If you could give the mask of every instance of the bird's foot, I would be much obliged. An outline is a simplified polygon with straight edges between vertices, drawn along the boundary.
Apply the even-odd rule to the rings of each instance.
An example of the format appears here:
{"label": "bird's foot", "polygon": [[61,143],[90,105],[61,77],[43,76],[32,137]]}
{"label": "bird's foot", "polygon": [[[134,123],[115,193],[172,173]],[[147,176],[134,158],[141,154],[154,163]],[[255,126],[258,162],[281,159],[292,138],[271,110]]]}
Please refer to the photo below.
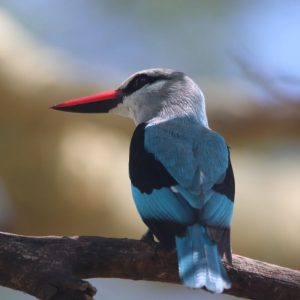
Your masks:
{"label": "bird's foot", "polygon": [[156,242],[155,242],[153,233],[149,230],[147,230],[147,232],[142,236],[141,241],[142,241],[152,246],[156,246],[155,247],[159,244]]}
{"label": "bird's foot", "polygon": [[150,230],[146,230],[148,231],[142,236],[141,241],[146,243],[150,246],[154,248],[154,250],[155,256],[159,256],[159,253],[169,253],[175,251],[173,247],[170,248],[163,244],[163,243],[156,241],[154,236],[152,232]]}

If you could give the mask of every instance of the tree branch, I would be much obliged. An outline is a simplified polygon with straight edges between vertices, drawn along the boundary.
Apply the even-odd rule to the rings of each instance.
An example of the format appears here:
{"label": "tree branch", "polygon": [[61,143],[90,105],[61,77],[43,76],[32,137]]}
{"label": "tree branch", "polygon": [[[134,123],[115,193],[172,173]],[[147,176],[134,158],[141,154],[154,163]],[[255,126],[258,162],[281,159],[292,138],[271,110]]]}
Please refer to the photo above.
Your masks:
{"label": "tree branch", "polygon": [[[78,300],[91,300],[96,292],[95,288],[80,278],[118,278],[179,283],[177,267],[177,260],[175,252],[170,253],[141,241],[126,239],[118,239],[98,237],[31,237],[4,233],[0,233],[0,284],[7,287],[23,291],[40,299],[47,300],[65,300],[69,299]],[[234,286],[225,293],[241,297],[253,299],[300,299],[300,271],[293,270],[258,261],[237,255],[233,255],[233,266],[226,266]]]}

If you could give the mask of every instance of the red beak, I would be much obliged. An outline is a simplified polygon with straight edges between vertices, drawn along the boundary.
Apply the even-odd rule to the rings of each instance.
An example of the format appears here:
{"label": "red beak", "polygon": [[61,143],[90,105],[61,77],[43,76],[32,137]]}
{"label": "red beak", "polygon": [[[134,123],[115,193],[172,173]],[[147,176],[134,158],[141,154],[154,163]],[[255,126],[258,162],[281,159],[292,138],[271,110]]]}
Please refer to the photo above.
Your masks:
{"label": "red beak", "polygon": [[118,105],[118,104],[122,102],[122,98],[121,94],[119,90],[112,90],[97,94],[84,97],[80,98],[73,99],[56,105],[50,108],[57,110],[72,112],[89,113],[103,113],[107,112]]}

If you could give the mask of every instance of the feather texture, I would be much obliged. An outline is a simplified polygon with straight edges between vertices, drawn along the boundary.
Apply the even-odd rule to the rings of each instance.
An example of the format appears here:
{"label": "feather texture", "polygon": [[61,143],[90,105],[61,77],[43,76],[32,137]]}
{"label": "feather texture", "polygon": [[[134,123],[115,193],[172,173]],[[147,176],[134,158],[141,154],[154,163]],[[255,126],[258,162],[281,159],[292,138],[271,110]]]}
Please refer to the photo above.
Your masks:
{"label": "feather texture", "polygon": [[231,262],[230,234],[230,224],[233,210],[234,180],[227,145],[222,137],[208,128],[187,118],[177,118],[163,121],[156,119],[151,123],[138,125],[132,139],[130,150],[130,175],[132,183],[132,191],[136,206],[143,220],[150,230],[166,248],[171,249],[176,246],[180,278],[186,286],[193,288],[205,287],[212,292],[220,293],[231,285],[221,259],[224,253],[227,261]]}
{"label": "feather texture", "polygon": [[145,139],[144,144],[147,151],[153,154],[156,159],[161,162],[170,174],[179,184],[181,188],[186,189],[190,194],[198,196],[190,204],[199,209],[202,205],[201,201],[206,200],[208,196],[205,194],[210,194],[213,186],[224,180],[228,164],[228,151],[226,143],[222,137],[208,128],[202,126],[193,120],[182,118],[177,118],[157,123],[150,123],[145,128]]}
{"label": "feather texture", "polygon": [[204,227],[200,224],[196,224],[188,227],[185,235],[181,237],[176,237],[176,245],[179,264],[179,273],[180,277],[186,286],[192,288],[200,288],[205,287],[209,290],[216,293],[221,293],[225,289],[231,288],[231,284],[218,253],[217,244],[209,238]]}
{"label": "feather texture", "polygon": [[137,187],[132,186],[132,193],[137,209],[143,220],[152,232],[166,248],[171,249],[175,247],[175,235],[180,236],[185,234],[187,225],[193,224],[197,218],[197,211],[190,206],[182,197],[178,197],[170,188],[155,189],[151,194],[142,193]]}

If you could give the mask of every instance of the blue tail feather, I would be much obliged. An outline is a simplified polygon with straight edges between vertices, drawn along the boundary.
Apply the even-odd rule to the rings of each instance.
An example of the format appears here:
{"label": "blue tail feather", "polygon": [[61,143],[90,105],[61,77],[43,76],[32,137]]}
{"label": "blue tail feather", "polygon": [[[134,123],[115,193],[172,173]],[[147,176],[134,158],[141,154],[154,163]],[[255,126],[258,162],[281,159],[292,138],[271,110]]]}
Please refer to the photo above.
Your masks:
{"label": "blue tail feather", "polygon": [[228,277],[218,252],[217,245],[215,242],[211,241],[207,234],[206,230],[201,224],[195,224],[188,227],[185,235],[180,237],[176,236],[176,244],[179,268],[179,275],[184,284],[188,287],[193,288],[200,288],[205,287],[212,292],[219,293],[223,292],[223,290],[231,287],[231,283]]}

